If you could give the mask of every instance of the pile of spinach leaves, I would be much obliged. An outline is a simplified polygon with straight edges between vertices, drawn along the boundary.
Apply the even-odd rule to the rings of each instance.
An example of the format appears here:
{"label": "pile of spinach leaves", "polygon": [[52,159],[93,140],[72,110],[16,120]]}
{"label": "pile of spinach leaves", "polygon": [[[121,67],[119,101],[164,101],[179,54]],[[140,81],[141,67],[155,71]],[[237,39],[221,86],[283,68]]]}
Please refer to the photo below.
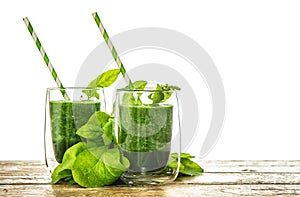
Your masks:
{"label": "pile of spinach leaves", "polygon": [[88,122],[75,133],[81,137],[82,141],[72,146],[65,152],[62,163],[57,166],[52,174],[52,184],[56,183],[62,179],[71,184],[76,183],[83,187],[98,187],[111,184],[115,182],[129,166],[130,164],[127,158],[121,155],[119,149],[113,146],[112,129],[112,120],[110,116],[104,112],[97,111],[89,118]]}
{"label": "pile of spinach leaves", "polygon": [[[99,187],[112,184],[129,168],[130,164],[129,160],[121,154],[118,148],[114,146],[113,127],[113,117],[102,111],[97,111],[91,116],[86,124],[76,131],[76,134],[81,137],[82,141],[67,149],[63,157],[62,163],[57,166],[54,170],[51,177],[52,179],[51,183],[56,184],[62,180],[67,182],[70,184],[77,184],[83,187]],[[202,174],[203,170],[199,165],[192,161],[193,156],[183,152],[180,156],[180,165],[179,170],[181,175],[188,175],[192,176]],[[120,73],[120,69],[112,69],[103,73],[88,84],[88,88],[101,87],[108,87],[115,82]],[[175,90],[180,88],[175,86],[163,85],[158,84],[156,88],[157,91],[149,96],[149,99],[155,104],[165,102],[171,95],[171,91],[165,91],[168,90]],[[140,99],[141,93],[138,94],[138,98],[129,93],[123,96],[129,104],[142,104]],[[171,170],[176,170],[178,163],[178,155],[173,152],[167,167]],[[137,81],[133,83],[134,89],[142,90],[147,86],[147,81]],[[99,98],[100,95],[96,92],[89,89],[83,91],[89,98],[94,97]]]}

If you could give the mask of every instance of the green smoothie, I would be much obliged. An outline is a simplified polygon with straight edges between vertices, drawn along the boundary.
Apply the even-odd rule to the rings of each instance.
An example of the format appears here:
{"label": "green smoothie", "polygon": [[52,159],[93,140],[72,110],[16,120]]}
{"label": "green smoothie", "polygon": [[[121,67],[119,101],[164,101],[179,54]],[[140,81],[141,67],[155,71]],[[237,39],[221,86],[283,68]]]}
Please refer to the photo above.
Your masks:
{"label": "green smoothie", "polygon": [[50,110],[51,130],[53,147],[56,160],[60,163],[62,162],[63,155],[68,148],[80,141],[80,137],[76,133],[77,129],[78,129],[85,124],[93,113],[100,110],[100,103],[93,101],[76,101],[72,102],[68,101],[50,101]]}
{"label": "green smoothie", "polygon": [[128,158],[130,162],[130,167],[129,171],[134,172],[146,172],[156,170],[159,168],[163,169],[167,164],[169,158],[172,135],[173,106],[165,104],[166,105],[119,105],[119,121],[121,128],[118,138],[119,138],[119,144],[124,155],[124,156]]}

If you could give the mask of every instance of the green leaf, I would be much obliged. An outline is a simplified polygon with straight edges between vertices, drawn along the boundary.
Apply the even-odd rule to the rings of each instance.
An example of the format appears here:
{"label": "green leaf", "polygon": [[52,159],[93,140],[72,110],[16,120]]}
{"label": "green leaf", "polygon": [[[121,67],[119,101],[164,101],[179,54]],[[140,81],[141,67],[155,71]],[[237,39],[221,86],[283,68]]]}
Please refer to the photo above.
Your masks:
{"label": "green leaf", "polygon": [[98,99],[100,99],[100,96],[96,90],[97,89],[86,89],[81,91],[86,94],[88,98],[90,98],[94,97]]}
{"label": "green leaf", "polygon": [[[123,96],[122,100],[123,104],[134,104],[132,105],[138,104],[142,104],[140,99],[141,93],[139,93],[138,92],[137,97],[136,99],[132,93],[125,93]],[[135,81],[133,84],[135,90],[144,90],[145,86],[146,88],[147,82],[148,81],[144,81],[140,80],[141,81]],[[129,86],[127,86],[123,89],[129,89]]]}
{"label": "green leaf", "polygon": [[113,121],[114,120],[110,119],[109,120],[103,127],[103,131],[104,131],[102,135],[103,140],[105,145],[106,145],[110,144],[113,140],[113,135],[112,137],[113,129]]}
{"label": "green leaf", "polygon": [[98,125],[86,124],[82,126],[76,133],[78,135],[86,139],[94,139],[100,137],[100,136],[103,132],[101,127],[99,126],[101,125]]}
{"label": "green leaf", "polygon": [[60,181],[60,180],[65,179],[72,178],[72,174],[71,170],[65,169],[66,170],[62,170],[62,166],[60,163],[55,169],[51,176],[51,184],[54,184]]}
{"label": "green leaf", "polygon": [[[89,88],[102,87],[108,87],[115,82],[120,72],[120,69],[111,69],[113,70],[109,70],[101,74],[89,83],[87,87]],[[94,97],[98,98],[98,100],[100,96],[99,95],[95,90],[90,90],[86,89],[88,90],[83,90],[83,91],[89,98]]]}
{"label": "green leaf", "polygon": [[125,93],[123,94],[122,103],[125,104],[132,104],[132,105],[136,104],[136,100],[132,93]]}
{"label": "green leaf", "polygon": [[96,116],[98,120],[98,124],[100,124],[101,128],[103,128],[107,122],[108,122],[111,117],[111,116],[104,112],[98,111],[94,113],[96,113]]}
{"label": "green leaf", "polygon": [[86,146],[88,149],[96,147],[98,147],[106,145],[103,138],[99,137],[98,138],[92,139],[87,139],[86,142],[84,142]]}
{"label": "green leaf", "polygon": [[[89,150],[87,150],[81,153],[77,158],[72,169],[73,178],[80,186],[85,187],[100,187],[105,185],[109,185],[115,182],[121,175],[129,166],[129,161],[125,157],[121,156],[119,151],[117,148],[109,149],[105,146],[95,149],[92,154]],[[120,161],[126,161],[122,163]]]}
{"label": "green leaf", "polygon": [[[202,174],[205,171],[199,165],[191,160],[191,159],[195,157],[187,153],[181,153],[180,158],[180,165],[179,170],[180,174],[184,175],[188,175],[193,176]],[[170,160],[168,164],[168,167],[174,170],[177,170],[178,164],[178,154],[176,153],[172,153],[171,156]]]}
{"label": "green leaf", "polygon": [[99,87],[107,87],[114,83],[118,76],[120,72],[120,69],[111,69],[113,70],[109,70],[101,74],[89,83],[88,87],[90,88]]}
{"label": "green leaf", "polygon": [[67,149],[66,151],[63,158],[62,163],[57,166],[54,170],[51,177],[52,179],[51,183],[54,184],[58,182],[60,180],[64,178],[70,177],[72,176],[71,171],[71,169],[75,160],[79,153],[80,153],[86,149],[85,145],[81,142],[80,142]]}
{"label": "green leaf", "polygon": [[[89,97],[87,98],[96,97],[98,100],[100,97],[100,96],[97,92],[96,90],[86,89],[82,91],[84,92],[82,93],[84,93]],[[88,84],[87,88],[95,88],[99,86],[97,86],[98,82],[99,78],[98,80],[99,75],[98,77],[93,80]]]}
{"label": "green leaf", "polygon": [[171,96],[173,92],[173,90],[180,90],[180,88],[176,86],[172,86],[168,85],[169,84],[163,85],[157,84],[156,91],[155,93],[149,95],[148,97],[151,101],[152,99],[152,104],[162,103],[169,99]]}
{"label": "green leaf", "polygon": [[100,137],[103,133],[103,128],[110,118],[110,116],[104,112],[98,111],[97,111],[90,117],[87,123],[77,130],[76,134],[86,139],[95,139]]}
{"label": "green leaf", "polygon": [[[173,170],[177,170],[178,165],[178,161],[176,160],[171,160],[173,161],[169,161],[168,166],[169,167],[173,169]],[[180,162],[180,166],[179,169],[181,172],[184,168],[184,167]]]}
{"label": "green leaf", "polygon": [[180,161],[180,163],[184,166],[183,170],[180,170],[180,173],[187,175],[193,176],[202,174],[204,171],[198,164],[190,160],[191,159],[182,158]]}
{"label": "green leaf", "polygon": [[[64,178],[64,181],[68,182],[67,183],[67,184],[72,185],[72,184],[76,184],[76,183],[73,179],[72,174],[70,177]],[[70,172],[71,172],[71,171],[70,170]]]}
{"label": "green leaf", "polygon": [[[146,86],[148,82],[147,81],[139,80],[137,82],[136,80],[133,84],[134,89],[137,90],[144,90],[144,89]],[[130,89],[129,86],[129,85],[124,88],[125,89]]]}
{"label": "green leaf", "polygon": [[[164,100],[164,94],[161,90],[155,89],[159,91],[157,91],[154,93],[149,95],[148,97],[151,101],[152,99],[152,104],[156,104],[162,102],[160,101]],[[159,86],[160,85],[156,86],[159,87]]]}
{"label": "green leaf", "polygon": [[[123,173],[125,171],[129,168],[130,164],[129,160],[125,157],[121,155],[118,148],[113,148],[106,151],[102,156],[101,154],[101,159],[107,168],[107,169],[110,173],[110,174],[114,176],[114,178],[120,177]],[[114,182],[116,180],[115,178]]]}
{"label": "green leaf", "polygon": [[[85,187],[97,187],[104,186],[104,184],[103,183],[99,181],[99,177],[101,177],[100,170],[99,168],[103,168],[104,167],[100,164],[102,163],[98,164],[99,159],[93,155],[89,150],[85,150],[87,151],[82,152],[75,161],[72,170],[73,177],[75,182],[79,184],[80,186]],[[99,147],[98,151],[103,153],[106,149],[108,147],[102,146],[104,147]]]}
{"label": "green leaf", "polygon": [[80,142],[67,149],[67,150],[64,155],[62,162],[62,163],[64,167],[63,169],[71,169],[71,167],[77,156],[79,154],[86,149],[85,145],[81,142]]}
{"label": "green leaf", "polygon": [[[181,153],[180,156],[180,158],[184,158],[188,159],[195,158],[195,156],[193,156],[188,153]],[[172,158],[177,159],[178,157],[178,153],[172,153],[171,156]]]}
{"label": "green leaf", "polygon": [[107,87],[114,83],[116,80],[120,72],[120,69],[111,69],[113,70],[109,70],[103,73],[98,77],[97,86],[98,87]]}

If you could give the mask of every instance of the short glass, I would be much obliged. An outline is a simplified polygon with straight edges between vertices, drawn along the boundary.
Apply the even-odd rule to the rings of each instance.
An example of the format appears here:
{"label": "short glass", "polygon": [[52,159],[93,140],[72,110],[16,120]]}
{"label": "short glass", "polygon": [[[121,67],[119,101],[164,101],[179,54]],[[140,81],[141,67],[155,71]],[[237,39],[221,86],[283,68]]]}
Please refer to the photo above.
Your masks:
{"label": "short glass", "polygon": [[[180,118],[177,91],[173,90],[156,90],[156,85],[152,87],[148,87],[142,90],[117,89],[116,93],[114,109],[115,126],[114,127],[115,143],[122,153],[130,161],[130,167],[125,171],[121,177],[122,181],[128,184],[139,185],[148,185],[163,184],[171,182],[175,180],[179,172],[181,145]],[[157,99],[163,97],[166,98],[159,101]],[[172,163],[172,168],[169,164]]]}
{"label": "short glass", "polygon": [[[93,113],[100,110],[105,112],[105,102],[102,88],[69,87],[63,89],[54,87],[47,89],[46,97],[45,110],[44,141],[44,149],[46,166],[47,166],[51,173],[57,165],[62,162],[63,155],[68,148],[81,141],[80,137],[75,133],[79,128],[85,124]],[[65,91],[69,98],[69,100],[65,99],[60,91]],[[89,96],[92,94],[95,95],[96,93],[98,98]]]}

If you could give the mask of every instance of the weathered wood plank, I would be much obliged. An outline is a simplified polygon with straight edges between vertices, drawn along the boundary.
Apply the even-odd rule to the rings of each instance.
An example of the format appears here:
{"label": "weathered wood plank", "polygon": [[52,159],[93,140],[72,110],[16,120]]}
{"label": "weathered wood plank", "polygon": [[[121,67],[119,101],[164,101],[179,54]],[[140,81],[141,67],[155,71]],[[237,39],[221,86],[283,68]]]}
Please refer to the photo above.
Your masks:
{"label": "weathered wood plank", "polygon": [[[197,162],[205,169],[205,172],[214,172],[212,173],[219,172],[281,172],[300,173],[300,160],[290,161],[291,160],[285,161],[286,160],[278,161],[272,161],[274,160],[266,161],[245,161],[233,160],[235,161],[227,160],[201,160]],[[0,176],[2,171],[10,171],[10,172],[23,170],[28,171],[34,169],[37,173],[45,171],[45,164],[40,161],[0,161]]]}
{"label": "weathered wood plank", "polygon": [[[198,160],[197,163],[205,168],[207,172],[231,172],[235,171],[239,172],[246,171],[251,171],[245,169],[250,168],[258,168],[257,170],[261,172],[300,172],[300,160],[283,160],[279,161],[267,160],[268,161],[260,160],[249,161],[233,160]],[[24,169],[28,169],[33,168],[37,170],[41,169],[44,170],[46,165],[41,161],[0,161],[0,169],[4,168],[8,170],[20,169],[20,168]],[[10,166],[10,168],[7,167]]]}
{"label": "weathered wood plank", "polygon": [[190,184],[219,185],[226,185],[247,184],[299,184],[300,186],[300,174],[282,173],[265,173],[261,172],[257,173],[240,173],[234,172],[236,173],[204,173],[201,175],[193,177],[180,177],[175,181],[178,183]]}
{"label": "weathered wood plank", "polygon": [[[224,185],[247,184],[300,184],[300,174],[270,173],[205,173],[195,177],[179,177],[175,183],[186,184],[192,184],[213,185]],[[44,176],[36,175],[34,173],[32,174],[9,176],[0,176],[0,185],[11,184],[49,184],[51,180],[50,177],[50,173],[48,176]]]}
{"label": "weathered wood plank", "polygon": [[[225,160],[200,160],[196,162],[204,168],[206,172],[283,172],[300,173],[300,160],[289,160],[275,161],[271,160],[267,161],[258,161],[260,160],[255,161]],[[45,171],[45,165],[40,161],[0,161],[0,170],[4,170],[10,171],[23,169],[28,170],[35,169],[35,171]]]}
{"label": "weathered wood plank", "polygon": [[121,196],[164,196],[168,197],[179,196],[217,196],[257,196],[291,196],[300,195],[300,185],[217,185],[219,186],[211,185],[190,185],[169,185],[163,186],[141,187],[115,187],[91,188],[81,188],[77,186],[52,185],[0,185],[0,196],[106,196],[112,196],[116,197]]}
{"label": "weathered wood plank", "polygon": [[248,161],[242,160],[208,160],[199,160],[198,163],[204,168],[206,172],[214,172],[212,173],[219,172],[251,172],[249,173],[256,172],[278,172],[295,173],[299,173],[300,171],[300,160],[252,160]]}
{"label": "weathered wood plank", "polygon": [[203,160],[198,162],[205,170],[204,174],[194,177],[181,177],[173,183],[165,186],[145,187],[132,187],[119,183],[112,186],[100,188],[81,188],[75,185],[50,185],[50,174],[43,163],[39,161],[0,161],[0,196],[81,196],[88,196],[92,195],[103,196],[138,196],[142,195],[151,196],[247,196],[267,196],[282,195],[286,196],[293,195],[300,195],[300,161],[207,161]]}
{"label": "weathered wood plank", "polygon": [[[300,184],[300,168],[299,170],[300,162],[298,161],[202,161],[201,164],[205,170],[205,174],[194,177],[184,177],[177,180],[179,182],[187,184],[191,183],[206,184],[283,184],[287,181],[292,184]],[[0,161],[0,184],[33,184],[37,183],[42,184],[50,183],[50,174],[43,163],[39,161]]]}
{"label": "weathered wood plank", "polygon": [[38,161],[0,161],[0,184],[36,184],[34,183],[43,184],[50,183],[51,180],[50,177],[51,176],[45,165],[42,162]]}

